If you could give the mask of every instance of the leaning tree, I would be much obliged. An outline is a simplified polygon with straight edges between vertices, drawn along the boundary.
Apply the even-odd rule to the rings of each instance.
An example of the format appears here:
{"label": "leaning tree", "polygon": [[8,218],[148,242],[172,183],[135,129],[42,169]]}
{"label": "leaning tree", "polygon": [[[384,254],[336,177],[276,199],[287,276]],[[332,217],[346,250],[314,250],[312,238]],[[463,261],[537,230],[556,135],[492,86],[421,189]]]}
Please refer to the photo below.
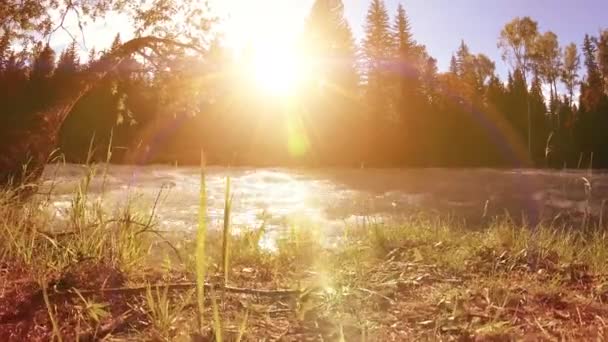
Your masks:
{"label": "leaning tree", "polygon": [[[99,82],[132,57],[142,59],[144,68],[132,72],[159,73],[171,74],[190,67],[184,64],[203,59],[212,38],[214,24],[217,20],[211,15],[206,1],[192,0],[0,0],[0,36],[5,37],[12,49],[26,54],[32,52],[36,42],[44,41],[49,42],[58,34],[66,35],[84,46],[93,44],[87,41],[93,31],[90,27],[103,20],[110,22],[118,17],[127,18],[131,24],[133,38],[114,48],[98,60],[69,77],[73,78],[62,83],[63,89],[56,89],[42,105],[23,115],[28,115],[25,123],[13,124],[9,121],[0,127],[0,185],[18,184],[39,178],[45,165],[56,147],[60,128],[68,115],[79,100]],[[0,108],[0,115],[11,114],[3,112],[7,109]]]}

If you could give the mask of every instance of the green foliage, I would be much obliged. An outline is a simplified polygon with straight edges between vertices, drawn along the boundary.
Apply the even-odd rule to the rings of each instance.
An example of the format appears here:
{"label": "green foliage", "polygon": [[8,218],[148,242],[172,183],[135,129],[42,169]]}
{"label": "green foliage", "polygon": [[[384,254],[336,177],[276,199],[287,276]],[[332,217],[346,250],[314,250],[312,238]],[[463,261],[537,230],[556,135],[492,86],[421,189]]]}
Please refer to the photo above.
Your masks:
{"label": "green foliage", "polygon": [[[160,1],[150,0],[136,1],[114,0],[94,0],[81,2],[50,0],[5,0],[0,13],[4,33],[9,31],[11,40],[24,43],[37,39],[41,36],[50,37],[60,30],[64,30],[73,36],[82,35],[80,38],[85,41],[84,33],[89,26],[99,18],[104,18],[111,13],[119,13],[133,20],[135,32],[142,36],[148,34],[167,36],[175,36],[175,32],[181,32],[181,37],[200,44],[201,32],[206,33],[215,19],[209,16],[207,4],[192,0],[168,0]],[[76,31],[66,23],[71,16],[77,17]],[[187,30],[178,30],[180,24],[186,25]],[[180,22],[175,21],[176,16],[181,18]]]}
{"label": "green foliage", "polygon": [[183,318],[184,309],[190,304],[194,291],[190,291],[176,299],[172,298],[167,287],[161,289],[157,285],[154,289],[148,284],[145,297],[146,310],[148,317],[154,328],[156,337],[169,342],[175,333],[179,320]]}
{"label": "green foliage", "polygon": [[76,307],[83,314],[83,318],[87,321],[92,321],[97,328],[101,323],[101,321],[111,314],[107,311],[109,304],[105,303],[97,303],[90,299],[85,298],[78,289],[73,289],[81,303],[81,305]]}
{"label": "green foliage", "polygon": [[518,69],[523,73],[523,77],[527,80],[527,75],[532,67],[532,58],[534,45],[538,35],[538,23],[529,17],[517,17],[505,25],[501,31],[498,46],[501,50],[503,59],[511,64],[513,69]]}
{"label": "green foliage", "polygon": [[575,43],[571,43],[564,48],[563,64],[561,74],[561,79],[564,84],[568,90],[568,94],[570,97],[570,103],[573,103],[574,99],[574,89],[578,83],[580,63],[580,56],[578,52],[577,47]]}

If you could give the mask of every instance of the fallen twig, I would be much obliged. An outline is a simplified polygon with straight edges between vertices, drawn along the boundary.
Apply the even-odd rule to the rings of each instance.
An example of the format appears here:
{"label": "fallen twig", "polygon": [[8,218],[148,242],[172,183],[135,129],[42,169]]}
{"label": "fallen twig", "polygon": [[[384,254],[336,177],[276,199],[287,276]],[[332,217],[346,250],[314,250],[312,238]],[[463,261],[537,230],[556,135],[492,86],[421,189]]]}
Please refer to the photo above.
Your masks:
{"label": "fallen twig", "polygon": [[392,299],[375,291],[370,290],[365,288],[359,287],[361,288],[357,288],[358,291],[366,293],[372,295],[374,295],[386,300],[387,301],[391,304],[395,304],[395,301]]}
{"label": "fallen twig", "polygon": [[543,334],[549,339],[552,339],[552,337],[542,325],[538,319],[533,314],[534,321]]}
{"label": "fallen twig", "polygon": [[[186,290],[194,288],[198,285],[194,282],[189,283],[157,284],[148,286],[109,288],[103,288],[91,290],[79,290],[80,294],[84,295],[89,294],[108,294],[112,293],[125,294],[136,294],[144,292],[149,288],[154,289],[182,290]],[[233,293],[255,295],[263,296],[286,297],[299,295],[303,292],[299,290],[284,289],[274,290],[241,288],[228,286],[224,286],[220,284],[205,284],[205,290],[223,291]],[[75,291],[60,292],[56,290],[55,295],[68,294],[75,294]]]}
{"label": "fallen twig", "polygon": [[[84,227],[84,230],[86,230],[115,223],[126,224],[130,224],[146,228],[150,228],[154,225],[150,225],[128,219],[112,219],[109,220],[94,222]],[[37,233],[52,239],[58,239],[66,237],[75,235],[81,233],[80,231],[70,230],[55,232],[44,231],[40,230],[36,230]],[[143,230],[136,233],[139,234],[147,231]]]}
{"label": "fallen twig", "polygon": [[95,341],[102,340],[108,335],[119,329],[126,324],[131,317],[131,309],[123,314],[113,319],[109,322],[94,330],[85,332],[78,335],[78,341]]}

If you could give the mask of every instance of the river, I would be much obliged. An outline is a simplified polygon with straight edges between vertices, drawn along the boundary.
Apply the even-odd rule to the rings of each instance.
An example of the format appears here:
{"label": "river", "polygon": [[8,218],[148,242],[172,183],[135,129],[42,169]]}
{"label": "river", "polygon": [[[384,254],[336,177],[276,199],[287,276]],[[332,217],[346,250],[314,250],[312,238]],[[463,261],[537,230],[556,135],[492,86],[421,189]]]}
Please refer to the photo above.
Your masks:
{"label": "river", "polygon": [[[279,229],[295,224],[310,224],[329,229],[340,228],[347,224],[356,224],[371,218],[375,220],[400,220],[418,213],[462,218],[474,224],[508,213],[517,220],[524,217],[531,222],[553,218],[561,212],[561,217],[578,218],[588,207],[597,218],[603,209],[602,201],[608,197],[608,174],[567,171],[472,169],[335,169],[230,168],[208,167],[206,171],[208,218],[214,227],[222,223],[226,178],[231,177],[233,198],[232,223],[239,229],[258,227],[264,219],[269,227]],[[130,199],[141,208],[150,209],[159,197],[156,218],[164,230],[191,231],[196,228],[199,205],[200,169],[191,167],[151,166],[113,166],[108,166],[104,181],[104,166],[98,166],[97,174],[90,186],[89,193],[96,196],[104,192],[104,201],[110,210],[118,208]],[[53,188],[52,202],[60,213],[69,206],[75,190],[87,171],[83,165],[56,164],[47,166],[44,175],[46,189]]]}

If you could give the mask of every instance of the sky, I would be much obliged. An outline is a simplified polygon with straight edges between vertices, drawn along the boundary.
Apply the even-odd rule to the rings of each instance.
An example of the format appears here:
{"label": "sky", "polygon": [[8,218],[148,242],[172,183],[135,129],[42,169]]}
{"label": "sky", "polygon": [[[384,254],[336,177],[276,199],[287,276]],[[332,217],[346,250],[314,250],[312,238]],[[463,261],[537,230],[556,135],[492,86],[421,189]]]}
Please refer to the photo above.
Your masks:
{"label": "sky", "polygon": [[[573,42],[580,46],[585,33],[596,34],[602,28],[608,28],[608,0],[385,0],[389,15],[393,16],[399,3],[403,4],[409,17],[414,37],[420,44],[426,45],[428,52],[438,60],[439,70],[444,71],[448,69],[450,57],[463,39],[474,53],[484,53],[496,62],[497,71],[503,77],[507,74],[508,66],[502,61],[500,52],[497,47],[497,41],[503,25],[517,16],[529,16],[538,21],[541,32],[551,30],[558,35],[562,46]],[[284,25],[293,29],[303,22],[314,0],[215,0],[223,12],[229,13],[236,26],[236,30],[242,32],[255,32],[252,27],[267,26],[269,32],[276,23],[271,18],[260,22],[259,15],[255,15],[256,9],[261,13],[277,13],[276,17],[291,25]],[[371,0],[344,0],[345,14],[359,42],[363,36],[366,13]]]}
{"label": "sky", "polygon": [[[557,34],[562,45],[574,42],[581,45],[585,32],[596,35],[601,28],[608,28],[608,0],[384,0],[392,17],[399,3],[403,4],[409,17],[414,37],[420,44],[426,45],[428,52],[437,59],[440,71],[447,70],[451,56],[463,39],[474,53],[484,53],[496,62],[498,73],[504,77],[509,69],[502,60],[497,45],[498,36],[503,25],[517,16],[530,16],[539,22],[539,27],[542,32],[552,30]],[[222,17],[227,18],[225,25],[233,44],[241,45],[252,36],[268,37],[266,42],[258,42],[262,45],[274,40],[286,41],[300,30],[314,0],[211,0],[211,5]],[[101,48],[107,47],[117,32],[121,31],[123,38],[129,38],[129,24],[124,20],[115,16],[109,16],[107,21],[98,21],[91,30],[92,34],[88,39],[88,49],[94,44]],[[345,7],[345,14],[359,42],[363,34],[365,16],[370,0],[343,0]],[[69,42],[69,36],[59,37],[55,46],[60,48]]]}
{"label": "sky", "polygon": [[[562,46],[574,42],[580,47],[586,32],[596,35],[600,28],[608,28],[608,0],[400,0],[387,0],[386,2],[391,14],[395,13],[398,2],[403,4],[409,17],[414,37],[419,43],[426,45],[429,54],[437,59],[440,71],[447,70],[452,53],[456,50],[461,40],[465,41],[474,53],[484,53],[496,62],[497,70],[501,76],[506,75],[508,67],[501,59],[501,55],[497,47],[497,41],[501,30],[505,23],[518,16],[529,16],[538,21],[541,32],[551,30],[558,35]],[[357,36],[361,37],[363,23],[368,4],[368,0],[344,0],[346,15]]]}

